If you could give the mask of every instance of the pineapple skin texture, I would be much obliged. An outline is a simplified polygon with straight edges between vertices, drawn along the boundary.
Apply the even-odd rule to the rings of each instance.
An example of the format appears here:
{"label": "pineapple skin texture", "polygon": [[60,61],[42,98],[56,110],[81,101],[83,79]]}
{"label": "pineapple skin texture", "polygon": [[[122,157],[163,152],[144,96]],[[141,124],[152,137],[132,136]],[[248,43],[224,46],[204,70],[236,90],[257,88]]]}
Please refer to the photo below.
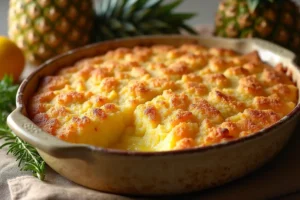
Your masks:
{"label": "pineapple skin texture", "polygon": [[247,0],[223,0],[219,5],[215,20],[215,30],[214,34],[217,36],[232,38],[251,38],[255,37],[270,41],[286,48],[298,54],[300,53],[300,13],[297,4],[290,0],[276,1],[273,3],[267,2],[259,4],[252,13],[248,6]]}
{"label": "pineapple skin texture", "polygon": [[9,25],[9,29],[8,33],[10,38],[22,49],[28,62],[33,65],[38,65],[53,57],[72,49],[88,44],[91,39],[91,33],[93,26],[93,4],[92,0],[14,0],[10,0],[9,17],[8,15]]}

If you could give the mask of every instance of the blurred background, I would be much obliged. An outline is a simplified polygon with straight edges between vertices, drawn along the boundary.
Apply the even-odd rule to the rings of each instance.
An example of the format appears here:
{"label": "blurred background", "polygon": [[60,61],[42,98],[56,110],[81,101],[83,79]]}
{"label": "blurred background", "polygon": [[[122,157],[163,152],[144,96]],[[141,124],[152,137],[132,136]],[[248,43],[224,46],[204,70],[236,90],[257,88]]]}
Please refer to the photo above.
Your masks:
{"label": "blurred background", "polygon": [[[213,24],[214,22],[214,17],[216,10],[217,12],[217,7],[220,0],[184,0],[184,1],[176,10],[183,12],[193,12],[199,14],[188,22],[191,24]],[[0,0],[0,35],[7,35],[7,14],[8,10],[9,0]],[[300,4],[300,0],[293,0],[299,4]],[[170,0],[165,0],[168,1],[172,1]],[[98,1],[100,0],[95,0]]]}
{"label": "blurred background", "polygon": [[[198,13],[198,16],[188,22],[191,24],[212,24],[213,22],[214,15],[216,11],[219,0],[185,0],[178,8],[177,10],[185,12],[193,12]],[[8,10],[9,0],[0,0],[0,35],[7,35],[7,14]],[[98,1],[100,0],[95,0]]]}
{"label": "blurred background", "polygon": [[[191,24],[209,24],[213,23],[214,14],[215,14],[219,0],[184,0],[184,1],[177,9],[177,10],[185,12],[193,12],[198,13],[198,16],[188,22]],[[0,35],[7,35],[7,14],[8,10],[9,0],[0,0]],[[100,0],[95,0],[98,1]]]}
{"label": "blurred background", "polygon": [[[177,10],[187,12],[193,12],[198,13],[198,16],[189,21],[191,25],[192,24],[212,24],[213,22],[214,15],[216,11],[219,0],[185,0],[178,8]],[[0,35],[7,35],[7,14],[8,10],[9,0],[0,0]],[[300,0],[296,0],[299,2],[300,4]],[[98,1],[100,0],[95,0]]]}

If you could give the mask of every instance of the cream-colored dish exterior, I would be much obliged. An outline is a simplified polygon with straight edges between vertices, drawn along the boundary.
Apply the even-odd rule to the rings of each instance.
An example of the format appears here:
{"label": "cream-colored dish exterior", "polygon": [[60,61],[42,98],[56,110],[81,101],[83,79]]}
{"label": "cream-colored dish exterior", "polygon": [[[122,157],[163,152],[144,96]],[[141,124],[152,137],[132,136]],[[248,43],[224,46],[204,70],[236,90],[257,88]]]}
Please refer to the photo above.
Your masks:
{"label": "cream-colored dish exterior", "polygon": [[136,38],[104,42],[69,52],[45,63],[35,72],[23,81],[17,95],[17,108],[8,118],[9,127],[20,137],[37,148],[39,152],[48,165],[63,176],[79,184],[95,189],[114,193],[144,195],[175,194],[196,191],[219,185],[238,178],[257,168],[269,160],[280,151],[291,135],[299,119],[300,109],[299,102],[293,111],[274,125],[253,135],[230,142],[207,147],[176,151],[141,153],[143,152],[131,152],[100,148],[86,145],[66,143],[44,132],[27,118],[26,107],[28,100],[36,90],[40,77],[52,74],[59,69],[72,64],[81,59],[105,53],[106,51],[120,47],[132,47],[138,45],[167,44],[178,45],[189,42],[197,43],[207,46],[222,47],[232,49],[242,53],[246,53],[257,49],[263,60],[273,65],[280,62],[289,68],[287,73],[291,74],[300,89],[300,73],[294,62],[295,56],[290,52],[273,44],[257,39],[227,39],[193,36],[175,36],[157,36]]}

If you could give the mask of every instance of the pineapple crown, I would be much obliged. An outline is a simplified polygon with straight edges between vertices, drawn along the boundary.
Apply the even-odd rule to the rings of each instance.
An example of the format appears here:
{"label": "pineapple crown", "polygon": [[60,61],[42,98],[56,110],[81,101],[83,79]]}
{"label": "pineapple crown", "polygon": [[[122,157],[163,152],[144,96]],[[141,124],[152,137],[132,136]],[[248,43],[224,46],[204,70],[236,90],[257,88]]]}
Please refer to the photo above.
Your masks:
{"label": "pineapple crown", "polygon": [[104,0],[100,1],[96,1],[96,13],[95,40],[100,41],[108,39],[140,35],[161,34],[176,33],[180,33],[181,29],[196,35],[196,31],[185,23],[185,21],[195,16],[195,13],[175,13],[173,10],[182,3],[182,0],[176,0],[169,3],[163,3],[163,0]]}
{"label": "pineapple crown", "polygon": [[252,12],[257,8],[260,3],[267,3],[265,2],[273,3],[277,1],[283,1],[281,0],[247,0],[248,6],[251,12]]}

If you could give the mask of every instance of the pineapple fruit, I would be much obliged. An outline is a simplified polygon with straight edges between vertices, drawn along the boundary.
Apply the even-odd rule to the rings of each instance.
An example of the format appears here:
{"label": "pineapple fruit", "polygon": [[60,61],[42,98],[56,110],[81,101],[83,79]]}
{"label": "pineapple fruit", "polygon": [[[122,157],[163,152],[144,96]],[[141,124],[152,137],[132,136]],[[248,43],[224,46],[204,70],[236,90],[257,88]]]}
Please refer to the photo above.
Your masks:
{"label": "pineapple fruit", "polygon": [[278,44],[299,54],[300,52],[300,13],[297,4],[290,0],[222,0],[218,9],[215,20],[215,30],[214,34],[217,36],[233,38],[247,38],[258,37]]}
{"label": "pineapple fruit", "polygon": [[91,31],[93,27],[94,14],[93,13],[93,4],[92,0],[10,0],[9,21],[9,36],[24,52],[29,63],[34,65],[38,65],[50,58],[66,51],[88,44],[91,40]]}
{"label": "pineapple fruit", "polygon": [[[194,29],[187,25],[186,21],[196,15],[192,13],[178,13],[174,12],[175,8],[182,3],[182,0],[175,0],[164,3],[164,0],[61,0],[10,0],[9,21],[9,36],[24,52],[28,61],[34,65],[38,65],[50,58],[71,49],[82,46],[89,43],[111,39],[141,35],[181,33],[182,30],[195,34]],[[96,2],[96,12],[94,12],[93,2]]]}

